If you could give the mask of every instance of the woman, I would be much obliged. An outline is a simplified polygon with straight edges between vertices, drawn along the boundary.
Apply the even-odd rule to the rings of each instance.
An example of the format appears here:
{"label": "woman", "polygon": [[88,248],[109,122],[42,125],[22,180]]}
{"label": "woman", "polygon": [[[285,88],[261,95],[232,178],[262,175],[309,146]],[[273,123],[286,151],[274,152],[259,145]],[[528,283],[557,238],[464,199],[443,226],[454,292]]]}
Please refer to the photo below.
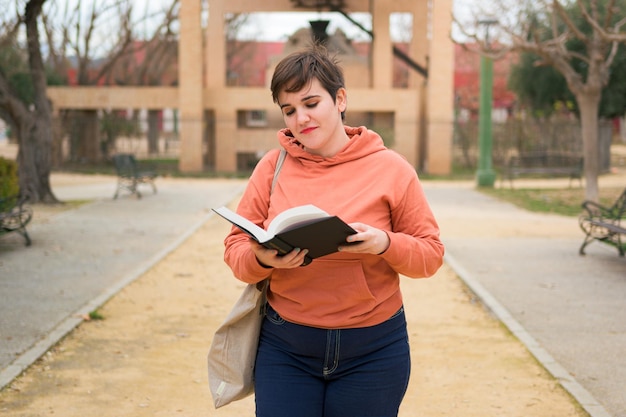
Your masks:
{"label": "woman", "polygon": [[237,210],[240,214],[265,228],[276,215],[293,206],[313,204],[347,222],[356,231],[336,253],[316,259],[309,265],[302,266],[307,248],[298,248],[283,256],[254,242],[244,233],[234,227],[225,240],[225,260],[239,280],[253,284],[269,277],[267,314],[262,326],[255,371],[256,415],[260,417],[327,417],[396,416],[409,381],[410,361],[407,331],[398,274],[416,278],[432,276],[441,265],[444,249],[439,237],[439,229],[427,202],[415,171],[401,156],[385,147],[380,136],[364,127],[347,127],[342,124],[348,100],[341,68],[320,46],[285,57],[277,66],[271,84],[273,99],[281,108],[286,128],[278,132],[278,141],[287,152],[275,189],[270,192],[279,150],[268,152],[255,168]]}

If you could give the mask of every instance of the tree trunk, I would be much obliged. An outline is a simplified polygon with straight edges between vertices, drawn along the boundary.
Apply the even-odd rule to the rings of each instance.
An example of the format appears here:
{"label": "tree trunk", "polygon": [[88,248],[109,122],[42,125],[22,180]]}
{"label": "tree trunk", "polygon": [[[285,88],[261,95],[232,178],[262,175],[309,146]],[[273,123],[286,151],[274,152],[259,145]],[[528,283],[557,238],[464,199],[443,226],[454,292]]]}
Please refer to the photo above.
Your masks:
{"label": "tree trunk", "polygon": [[598,128],[598,114],[601,95],[597,93],[582,92],[576,95],[580,113],[584,156],[585,194],[585,199],[597,202],[599,195],[599,186],[598,182],[599,170],[599,151]]}
{"label": "tree trunk", "polygon": [[55,112],[52,117],[52,132],[53,136],[51,150],[51,165],[53,169],[57,169],[61,168],[64,160],[64,137],[65,133],[64,128],[64,117],[66,117],[66,112]]}
{"label": "tree trunk", "polygon": [[49,125],[45,119],[41,119],[29,114],[23,119],[18,131],[18,158],[20,192],[22,196],[27,196],[30,202],[56,203],[58,201],[52,192],[49,179],[51,168],[51,137]]}
{"label": "tree trunk", "polygon": [[102,153],[100,131],[100,126],[97,111],[93,110],[83,110],[84,121],[83,126],[84,130],[82,139],[83,141],[82,151],[83,149],[82,159],[90,163],[96,163],[102,161]]}
{"label": "tree trunk", "polygon": [[47,97],[46,75],[40,48],[38,24],[38,18],[45,0],[31,0],[26,5],[24,21],[26,28],[30,70],[34,88],[34,108],[31,112],[27,110],[19,117],[18,128],[18,171],[21,194],[26,196],[34,203],[41,202],[48,203],[59,202],[52,192],[50,184],[52,136],[52,112],[51,105]]}
{"label": "tree trunk", "polygon": [[100,143],[100,129],[97,111],[93,110],[77,110],[73,112],[72,123],[70,131],[70,141],[71,147],[70,154],[73,161],[84,163],[94,163],[102,161],[102,151]]}
{"label": "tree trunk", "polygon": [[159,137],[159,118],[160,110],[149,109],[148,112],[148,131],[147,135],[148,141],[148,155],[158,155],[159,151],[158,141]]}

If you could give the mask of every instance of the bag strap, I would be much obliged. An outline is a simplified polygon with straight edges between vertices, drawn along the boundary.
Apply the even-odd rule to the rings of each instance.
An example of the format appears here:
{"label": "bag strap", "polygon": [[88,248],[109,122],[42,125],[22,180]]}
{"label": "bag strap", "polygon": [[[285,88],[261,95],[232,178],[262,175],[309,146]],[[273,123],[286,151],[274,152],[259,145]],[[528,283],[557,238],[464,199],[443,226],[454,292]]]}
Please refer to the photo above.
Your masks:
{"label": "bag strap", "polygon": [[[283,148],[281,148],[277,161],[273,178],[270,191],[270,196],[273,191],[277,182],[279,174],[287,154],[286,150]],[[266,292],[269,285],[269,280],[267,278],[256,284],[256,288],[262,293],[262,297],[260,313],[261,317],[265,315],[267,302],[266,301]]]}
{"label": "bag strap", "polygon": [[286,150],[283,148],[281,148],[278,158],[273,178],[270,191],[270,195],[272,193],[274,189],[277,182],[278,176],[282,167],[283,164],[286,157]]}

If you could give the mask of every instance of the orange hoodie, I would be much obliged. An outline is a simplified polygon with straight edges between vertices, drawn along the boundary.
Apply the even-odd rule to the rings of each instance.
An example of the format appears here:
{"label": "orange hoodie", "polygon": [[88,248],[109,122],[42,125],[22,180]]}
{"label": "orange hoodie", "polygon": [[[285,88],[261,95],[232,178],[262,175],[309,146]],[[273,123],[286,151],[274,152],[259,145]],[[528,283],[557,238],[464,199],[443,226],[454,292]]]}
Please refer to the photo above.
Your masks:
{"label": "orange hoodie", "polygon": [[271,277],[267,300],[283,318],[294,323],[323,328],[350,328],[371,326],[384,322],[402,306],[402,298],[399,286],[399,274],[415,278],[432,276],[441,267],[444,250],[436,221],[427,202],[414,168],[396,152],[387,149],[379,135],[363,127],[344,127],[351,141],[333,158],[326,158],[306,152],[286,128],[278,132],[278,140],[288,153],[279,175],[276,187],[270,196],[270,188],[279,151],[273,149],[260,160],[251,177],[237,209],[238,213],[265,228],[276,215],[289,208],[311,203],[333,215],[337,215],[347,223],[360,222],[386,231],[390,239],[389,248],[381,255],[337,253],[315,259],[310,265],[294,269],[272,269],[260,265],[249,246],[249,237],[234,226],[225,240],[225,260],[237,278],[250,284]]}

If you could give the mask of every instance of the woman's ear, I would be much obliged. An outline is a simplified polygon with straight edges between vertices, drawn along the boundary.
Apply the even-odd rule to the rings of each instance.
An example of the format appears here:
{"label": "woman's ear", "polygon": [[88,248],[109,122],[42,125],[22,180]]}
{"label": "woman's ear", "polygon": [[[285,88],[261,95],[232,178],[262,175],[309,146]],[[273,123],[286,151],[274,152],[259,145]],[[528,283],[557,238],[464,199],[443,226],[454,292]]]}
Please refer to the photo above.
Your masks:
{"label": "woman's ear", "polygon": [[338,89],[336,96],[336,103],[338,108],[341,113],[345,112],[347,107],[347,93],[346,89],[342,87]]}

